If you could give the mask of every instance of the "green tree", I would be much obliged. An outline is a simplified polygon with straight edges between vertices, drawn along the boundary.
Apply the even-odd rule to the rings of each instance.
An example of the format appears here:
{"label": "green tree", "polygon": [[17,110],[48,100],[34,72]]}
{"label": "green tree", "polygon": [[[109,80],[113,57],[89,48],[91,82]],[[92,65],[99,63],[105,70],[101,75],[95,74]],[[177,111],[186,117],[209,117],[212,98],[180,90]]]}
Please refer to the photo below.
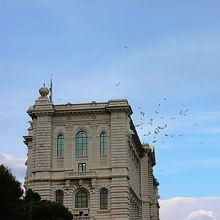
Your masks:
{"label": "green tree", "polygon": [[0,207],[1,219],[5,219],[9,220],[11,219],[15,219],[15,216],[17,216],[17,207],[20,201],[20,199],[23,194],[23,189],[22,191],[20,182],[17,181],[8,168],[7,169],[4,165],[0,165]]}
{"label": "green tree", "polygon": [[41,198],[39,194],[30,190],[30,189],[26,191],[26,195],[22,199],[21,196],[23,195],[23,191],[21,188],[21,184],[17,181],[8,168],[7,169],[4,165],[0,165],[0,219],[7,220],[72,220],[72,214],[63,205],[53,202],[45,200],[41,200]]}
{"label": "green tree", "polygon": [[22,210],[20,214],[22,220],[72,220],[73,216],[72,216],[71,212],[69,212],[67,208],[66,208],[62,205],[55,202],[53,202],[45,200],[41,200],[41,198],[39,194],[29,189],[26,193],[25,197],[24,197],[22,206]]}

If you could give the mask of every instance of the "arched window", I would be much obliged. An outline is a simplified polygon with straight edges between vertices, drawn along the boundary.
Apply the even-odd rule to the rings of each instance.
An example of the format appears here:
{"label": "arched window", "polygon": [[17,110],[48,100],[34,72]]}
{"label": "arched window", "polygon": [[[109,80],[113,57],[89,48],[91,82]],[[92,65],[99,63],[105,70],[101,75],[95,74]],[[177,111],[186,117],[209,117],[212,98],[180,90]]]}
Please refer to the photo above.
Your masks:
{"label": "arched window", "polygon": [[107,155],[107,136],[105,132],[102,132],[100,135],[100,155],[104,156]]}
{"label": "arched window", "polygon": [[88,140],[87,133],[83,131],[81,132],[79,132],[76,137],[76,156],[87,156],[88,146]]}
{"label": "arched window", "polygon": [[104,189],[101,189],[100,194],[100,210],[107,209],[108,209],[108,190],[106,188],[102,188]]}
{"label": "arched window", "polygon": [[57,139],[57,157],[63,157],[64,155],[64,135],[62,134],[60,134]]}
{"label": "arched window", "polygon": [[88,208],[88,193],[84,190],[80,190],[76,193],[75,198],[75,208]]}
{"label": "arched window", "polygon": [[56,202],[60,204],[63,204],[63,191],[61,190],[57,190],[55,194],[56,194]]}

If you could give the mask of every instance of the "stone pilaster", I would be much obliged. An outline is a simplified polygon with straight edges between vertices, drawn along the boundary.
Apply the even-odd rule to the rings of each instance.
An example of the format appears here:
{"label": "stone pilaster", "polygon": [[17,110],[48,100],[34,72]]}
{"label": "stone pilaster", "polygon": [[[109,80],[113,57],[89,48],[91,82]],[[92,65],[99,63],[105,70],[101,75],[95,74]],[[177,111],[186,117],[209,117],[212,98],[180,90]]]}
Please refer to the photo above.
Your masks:
{"label": "stone pilaster", "polygon": [[111,186],[110,193],[111,213],[112,219],[122,220],[129,219],[129,195],[128,176],[128,172],[127,149],[127,143],[126,128],[128,117],[125,112],[111,112],[111,133],[110,137],[111,145],[111,156],[112,178],[112,182]]}
{"label": "stone pilaster", "polygon": [[150,220],[150,209],[149,204],[150,206],[149,199],[149,188],[148,171],[148,158],[146,153],[141,159],[141,186],[142,204],[142,214],[143,220]]}
{"label": "stone pilaster", "polygon": [[[72,131],[72,127],[71,125],[67,125],[66,128],[65,142],[64,155],[64,165],[65,169],[73,169],[73,162],[72,164],[73,157],[73,146],[72,141],[73,141]],[[72,147],[70,147],[68,146],[72,146]]]}

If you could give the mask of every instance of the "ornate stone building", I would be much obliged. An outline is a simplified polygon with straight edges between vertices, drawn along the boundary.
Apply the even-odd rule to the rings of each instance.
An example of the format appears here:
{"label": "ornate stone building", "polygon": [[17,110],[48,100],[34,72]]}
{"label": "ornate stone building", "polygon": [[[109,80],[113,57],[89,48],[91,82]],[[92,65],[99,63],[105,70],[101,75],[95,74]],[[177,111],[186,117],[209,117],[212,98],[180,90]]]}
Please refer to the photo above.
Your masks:
{"label": "ornate stone building", "polygon": [[25,188],[34,190],[40,194],[43,199],[55,201],[62,203],[73,213],[74,219],[103,220],[126,220],[130,219],[159,220],[159,209],[157,187],[159,184],[153,174],[153,167],[156,163],[154,149],[147,145],[142,145],[134,126],[131,118],[132,110],[127,100],[111,100],[107,102],[99,103],[93,102],[91,103],[54,105],[48,97],[49,91],[45,86],[40,89],[40,97],[36,100],[34,105],[29,108],[27,112],[32,119],[28,135],[24,137],[28,150],[27,170],[25,181]]}

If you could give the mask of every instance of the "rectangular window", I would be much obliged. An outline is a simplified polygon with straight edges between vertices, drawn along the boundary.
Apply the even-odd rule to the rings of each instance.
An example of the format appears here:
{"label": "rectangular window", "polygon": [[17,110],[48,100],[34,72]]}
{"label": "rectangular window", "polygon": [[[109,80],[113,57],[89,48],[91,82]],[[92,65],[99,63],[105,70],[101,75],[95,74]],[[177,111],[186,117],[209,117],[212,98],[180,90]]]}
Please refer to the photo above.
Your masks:
{"label": "rectangular window", "polygon": [[101,133],[100,138],[100,152],[101,156],[106,156],[107,154],[107,137],[106,133],[102,132],[104,133]]}
{"label": "rectangular window", "polygon": [[78,172],[81,172],[86,171],[86,163],[78,163]]}

